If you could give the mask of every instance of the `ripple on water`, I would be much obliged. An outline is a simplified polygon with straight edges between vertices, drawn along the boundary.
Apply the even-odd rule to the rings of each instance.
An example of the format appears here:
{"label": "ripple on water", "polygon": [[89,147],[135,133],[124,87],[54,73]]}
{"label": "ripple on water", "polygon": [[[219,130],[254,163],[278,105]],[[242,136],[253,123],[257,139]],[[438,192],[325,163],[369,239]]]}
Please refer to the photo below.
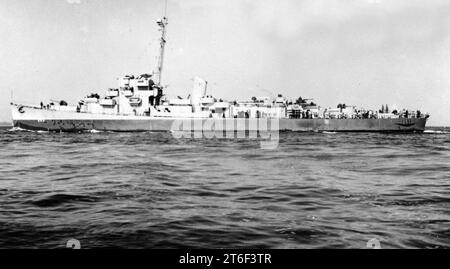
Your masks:
{"label": "ripple on water", "polygon": [[325,247],[356,248],[365,247],[367,240],[377,237],[385,248],[450,248],[450,187],[448,180],[450,173],[450,135],[443,132],[420,134],[326,134],[281,132],[278,149],[263,151],[257,141],[218,139],[204,140],[175,139],[168,133],[101,133],[59,134],[1,130],[0,135],[2,165],[0,169],[0,248],[13,247],[34,248],[38,247],[63,248],[68,238],[78,238],[84,248],[110,247],[131,248],[176,248],[180,247],[245,248],[321,248]]}

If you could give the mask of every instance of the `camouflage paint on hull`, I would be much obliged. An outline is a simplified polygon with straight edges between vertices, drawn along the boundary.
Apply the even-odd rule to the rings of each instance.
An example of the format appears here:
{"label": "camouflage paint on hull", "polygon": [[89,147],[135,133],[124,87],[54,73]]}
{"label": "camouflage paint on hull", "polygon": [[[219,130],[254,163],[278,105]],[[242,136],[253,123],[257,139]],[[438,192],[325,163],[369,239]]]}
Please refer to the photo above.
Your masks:
{"label": "camouflage paint on hull", "polygon": [[[30,107],[21,107],[17,105],[12,105],[13,123],[14,126],[29,130],[56,131],[72,132],[96,130],[103,131],[117,131],[128,132],[151,131],[172,131],[180,125],[180,121],[191,121],[191,119],[161,118],[138,116],[124,116],[93,114],[69,112],[46,110]],[[336,132],[424,132],[427,120],[423,118],[418,119],[412,118],[410,119],[278,119],[278,130],[313,132],[321,132],[325,131]],[[234,128],[234,130],[240,131],[240,129],[251,130],[253,125],[249,124],[250,119],[217,119],[214,121],[221,121],[226,128]],[[192,130],[200,129],[208,119],[192,119]],[[201,123],[196,125],[195,121]]]}
{"label": "camouflage paint on hull", "polygon": [[424,132],[427,120],[423,118],[418,119],[414,118],[409,119],[301,119],[297,120],[289,119],[284,119],[280,121],[280,130],[305,131],[317,131],[346,132]]}

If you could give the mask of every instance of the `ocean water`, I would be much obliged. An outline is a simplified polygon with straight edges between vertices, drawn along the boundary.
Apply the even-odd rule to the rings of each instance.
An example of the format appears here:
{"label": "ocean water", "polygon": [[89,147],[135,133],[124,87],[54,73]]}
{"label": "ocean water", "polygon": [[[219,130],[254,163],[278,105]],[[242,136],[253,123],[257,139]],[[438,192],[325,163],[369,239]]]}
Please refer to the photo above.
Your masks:
{"label": "ocean water", "polygon": [[12,130],[8,127],[0,130],[0,248],[65,248],[67,240],[74,238],[80,241],[82,248],[346,248],[365,248],[369,239],[378,239],[382,248],[450,248],[450,131],[441,128],[430,130],[423,134],[315,133],[281,132],[278,148],[272,150],[262,149],[258,141],[230,139],[176,139],[169,133],[43,133]]}

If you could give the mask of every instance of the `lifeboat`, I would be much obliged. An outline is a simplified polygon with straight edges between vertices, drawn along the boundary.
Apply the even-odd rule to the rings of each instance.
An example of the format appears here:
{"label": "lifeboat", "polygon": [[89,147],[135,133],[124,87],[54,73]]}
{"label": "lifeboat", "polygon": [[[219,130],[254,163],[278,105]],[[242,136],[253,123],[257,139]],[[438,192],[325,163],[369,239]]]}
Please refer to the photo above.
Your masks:
{"label": "lifeboat", "polygon": [[133,98],[129,98],[129,102],[131,106],[137,106],[141,105],[142,101],[142,99],[138,97],[131,97]]}
{"label": "lifeboat", "polygon": [[99,100],[97,98],[91,97],[87,97],[82,100],[82,102],[87,104],[88,103],[95,103]]}
{"label": "lifeboat", "polygon": [[119,96],[119,90],[117,89],[110,89],[106,92],[106,96],[109,97],[115,97]]}
{"label": "lifeboat", "polygon": [[100,105],[105,106],[115,106],[116,103],[114,99],[102,99],[99,101]]}
{"label": "lifeboat", "polygon": [[133,91],[129,90],[124,90],[123,92],[125,97],[132,97],[133,95]]}

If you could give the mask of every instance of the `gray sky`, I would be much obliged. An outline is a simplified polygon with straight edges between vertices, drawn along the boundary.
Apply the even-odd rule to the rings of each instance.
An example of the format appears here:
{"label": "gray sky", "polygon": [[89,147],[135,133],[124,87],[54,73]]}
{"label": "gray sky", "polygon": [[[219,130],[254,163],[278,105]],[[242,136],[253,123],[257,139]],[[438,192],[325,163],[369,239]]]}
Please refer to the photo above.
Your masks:
{"label": "gray sky", "polygon": [[[431,113],[430,125],[450,125],[450,1],[443,0],[188,0],[168,0],[168,45],[165,64],[164,83],[169,85],[166,94],[188,96],[194,76],[201,76],[210,82],[210,94],[232,100],[279,93],[294,97],[310,97],[323,106],[334,106],[343,103],[378,109],[384,103],[391,107],[417,109]],[[12,89],[15,102],[37,103],[51,99],[63,99],[72,104],[90,92],[103,93],[106,88],[117,86],[116,78],[122,75],[148,73],[155,68],[159,36],[155,22],[164,13],[164,0],[0,0],[0,95],[0,121],[10,120],[9,104]]]}

